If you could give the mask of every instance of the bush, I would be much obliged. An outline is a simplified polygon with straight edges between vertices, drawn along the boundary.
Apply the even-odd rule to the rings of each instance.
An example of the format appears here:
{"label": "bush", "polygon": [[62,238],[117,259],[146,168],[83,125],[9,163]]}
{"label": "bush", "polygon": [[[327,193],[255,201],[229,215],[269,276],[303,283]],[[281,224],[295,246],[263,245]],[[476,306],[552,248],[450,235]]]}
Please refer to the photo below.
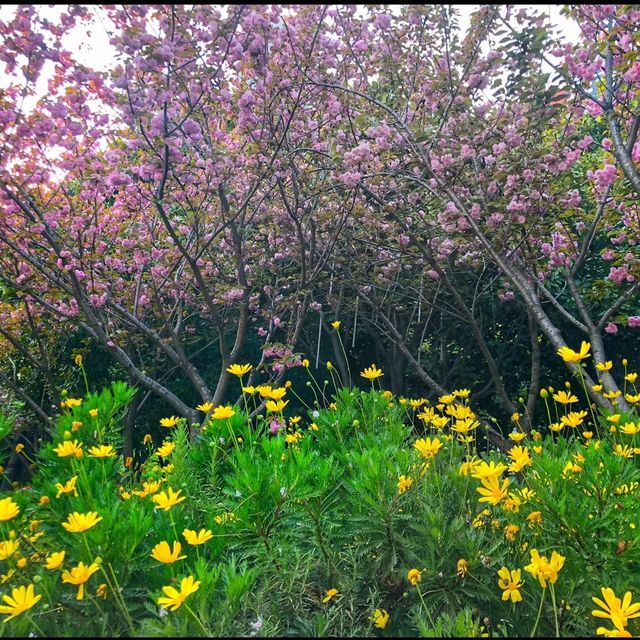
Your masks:
{"label": "bush", "polygon": [[[285,416],[288,390],[262,386],[245,392],[243,408],[203,406],[203,427],[173,417],[165,421],[166,438],[160,444],[144,438],[145,461],[137,468],[120,455],[119,424],[135,392],[121,382],[83,399],[65,398],[53,441],[38,452],[32,485],[17,487],[0,502],[2,608],[6,621],[0,633],[15,635],[179,635],[440,636],[588,635],[637,629],[636,605],[615,600],[634,587],[640,560],[637,503],[640,474],[635,460],[640,423],[635,413],[579,412],[576,394],[543,390],[552,430],[520,433],[516,414],[511,449],[479,452],[480,421],[470,406],[467,389],[441,397],[433,407],[423,400],[399,398],[377,390],[374,370],[370,391],[337,389],[329,407],[310,406],[307,417]],[[259,399],[270,399],[266,415],[248,419]],[[606,601],[596,607],[607,621],[592,616],[593,596]]]}

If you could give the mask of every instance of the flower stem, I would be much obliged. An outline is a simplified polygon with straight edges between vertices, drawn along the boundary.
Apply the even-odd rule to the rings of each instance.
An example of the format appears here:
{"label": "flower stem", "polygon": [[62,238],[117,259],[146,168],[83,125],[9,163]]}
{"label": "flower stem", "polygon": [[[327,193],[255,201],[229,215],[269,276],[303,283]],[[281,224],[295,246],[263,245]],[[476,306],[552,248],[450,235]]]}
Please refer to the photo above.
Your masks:
{"label": "flower stem", "polygon": [[210,637],[211,634],[209,632],[204,625],[200,619],[190,607],[185,602],[185,607],[195,620],[203,631],[205,637]]}
{"label": "flower stem", "polygon": [[557,610],[554,587],[552,583],[550,585],[550,589],[553,608],[556,633],[556,637],[560,637]]}
{"label": "flower stem", "polygon": [[540,605],[538,611],[535,623],[530,637],[535,637],[537,629],[541,614],[543,604],[546,593],[546,587],[542,592],[542,596],[540,601]]}
{"label": "flower stem", "polygon": [[419,588],[416,588],[417,591],[424,609],[431,625],[432,628],[435,632],[435,625],[433,620],[430,614],[427,606],[423,596]]}

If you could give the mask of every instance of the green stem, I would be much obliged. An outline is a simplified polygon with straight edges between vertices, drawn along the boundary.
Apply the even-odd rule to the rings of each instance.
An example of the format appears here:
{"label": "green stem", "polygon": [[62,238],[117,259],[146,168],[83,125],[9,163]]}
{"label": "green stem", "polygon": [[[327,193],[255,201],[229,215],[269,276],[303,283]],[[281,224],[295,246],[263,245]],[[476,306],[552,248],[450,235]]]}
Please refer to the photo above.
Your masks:
{"label": "green stem", "polygon": [[191,608],[185,602],[185,607],[195,620],[203,631],[205,637],[210,637],[210,634],[202,622]]}
{"label": "green stem", "polygon": [[84,380],[85,384],[86,391],[87,395],[90,393],[89,389],[88,382],[85,369],[83,365],[82,364],[80,365]]}
{"label": "green stem", "polygon": [[530,637],[535,637],[537,629],[541,614],[543,604],[546,593],[546,588],[543,590],[539,608],[538,611],[536,620]]}
{"label": "green stem", "polygon": [[560,637],[557,610],[555,595],[554,585],[550,582],[550,589],[553,608],[556,633],[556,637]]}
{"label": "green stem", "polygon": [[46,635],[35,621],[33,613],[30,616],[29,614],[29,620],[37,632],[39,637],[47,637],[47,633]]}
{"label": "green stem", "polygon": [[433,630],[435,631],[435,625],[433,620],[430,614],[427,606],[423,596],[419,588],[417,586],[416,588],[419,596],[424,609]]}
{"label": "green stem", "polygon": [[586,383],[584,377],[582,369],[579,366],[578,370],[579,374],[578,375],[581,381],[584,392],[588,403],[594,426],[596,432],[596,436],[599,440],[600,437],[599,435],[598,424],[593,409],[592,403],[586,387]]}
{"label": "green stem", "polygon": [[103,565],[101,567],[115,598],[124,614],[132,636],[135,635],[134,625],[121,593],[118,581],[111,565],[109,564],[109,568],[111,571],[114,587],[111,582]]}

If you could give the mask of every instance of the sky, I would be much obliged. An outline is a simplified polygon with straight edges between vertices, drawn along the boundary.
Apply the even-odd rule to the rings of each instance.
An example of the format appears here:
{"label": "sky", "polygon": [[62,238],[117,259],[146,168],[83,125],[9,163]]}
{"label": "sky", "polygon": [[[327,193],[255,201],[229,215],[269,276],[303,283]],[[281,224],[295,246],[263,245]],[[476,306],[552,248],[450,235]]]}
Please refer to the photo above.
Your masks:
{"label": "sky", "polygon": [[[96,25],[91,34],[91,38],[88,42],[81,33],[77,33],[70,39],[69,44],[75,50],[82,54],[82,58],[99,70],[106,70],[113,62],[113,56],[106,28],[108,22],[101,20],[101,13],[99,7],[90,4],[90,9],[96,17]],[[578,28],[575,23],[563,17],[560,12],[563,5],[554,4],[540,5],[526,5],[513,5],[517,12],[520,8],[534,8],[545,11],[550,17],[551,23],[558,25],[563,31],[566,39],[576,41],[578,34]],[[468,28],[470,15],[481,5],[473,4],[465,4],[461,5],[453,4],[460,11],[460,26],[464,31]],[[15,10],[18,5],[7,4],[0,7],[0,19],[6,20]],[[42,6],[41,10],[53,18],[61,8]]]}
{"label": "sky", "polygon": [[[72,33],[67,41],[68,48],[77,53],[78,60],[99,71],[105,71],[115,63],[114,51],[109,42],[109,36],[107,32],[108,20],[102,18],[100,7],[93,5],[88,5],[95,17],[95,26],[92,28],[90,38],[86,38],[85,34],[79,29]],[[561,29],[565,38],[570,41],[577,41],[579,30],[575,23],[563,17],[560,12],[563,5],[546,4],[548,5],[513,5],[516,12],[522,8],[532,8],[545,11],[550,17],[550,21]],[[467,31],[471,14],[481,5],[474,4],[460,5],[453,4],[460,12],[460,26],[463,31]],[[38,81],[36,88],[36,95],[29,102],[34,104],[47,90],[47,74],[43,74]],[[0,5],[0,20],[6,20],[11,17],[18,5],[12,4]],[[53,21],[62,7],[58,6],[41,6],[40,9],[47,18]],[[9,79],[0,78],[0,87]],[[32,106],[28,103],[24,105],[27,110]]]}

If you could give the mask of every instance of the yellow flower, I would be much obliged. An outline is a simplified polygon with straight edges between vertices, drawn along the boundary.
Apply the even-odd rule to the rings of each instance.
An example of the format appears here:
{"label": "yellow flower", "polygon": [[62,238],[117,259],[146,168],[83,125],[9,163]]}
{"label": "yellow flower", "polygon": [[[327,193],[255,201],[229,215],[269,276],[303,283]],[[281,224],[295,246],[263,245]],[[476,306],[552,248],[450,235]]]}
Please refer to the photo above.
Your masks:
{"label": "yellow flower", "polygon": [[629,382],[633,384],[637,381],[638,374],[634,372],[633,373],[629,373],[625,375],[624,379]]}
{"label": "yellow flower", "polygon": [[416,410],[418,409],[427,402],[425,398],[421,398],[419,399],[411,399],[409,400],[409,404],[412,408]]}
{"label": "yellow flower", "polygon": [[66,494],[72,493],[78,498],[78,494],[76,486],[78,476],[74,476],[63,485],[60,483],[56,483],[55,487],[58,491],[56,497],[56,498],[60,498],[61,495]]}
{"label": "yellow flower", "polygon": [[413,480],[411,477],[407,477],[403,475],[400,475],[397,485],[398,489],[398,494],[401,495],[408,490],[409,487],[413,484]]}
{"label": "yellow flower", "polygon": [[503,472],[507,470],[507,466],[502,463],[496,464],[493,460],[488,463],[484,461],[480,461],[475,467],[470,475],[474,478],[482,480],[484,478],[499,478]]}
{"label": "yellow flower", "polygon": [[42,495],[39,500],[39,504],[43,506],[49,503],[50,501],[49,497],[45,495]]}
{"label": "yellow flower", "polygon": [[559,356],[563,359],[565,363],[577,363],[590,356],[589,352],[591,347],[590,343],[582,340],[580,351],[576,352],[568,347],[561,347],[557,352]]}
{"label": "yellow flower", "polygon": [[133,457],[131,456],[127,456],[125,459],[124,464],[125,468],[131,468],[133,465]]}
{"label": "yellow flower", "polygon": [[607,416],[606,420],[614,424],[618,424],[620,422],[621,416],[620,414],[613,414],[615,415]]}
{"label": "yellow flower", "polygon": [[143,486],[142,490],[133,490],[131,494],[144,498],[148,495],[151,495],[155,493],[159,490],[161,483],[160,481],[153,481],[147,482],[143,482]]}
{"label": "yellow flower", "polygon": [[414,444],[415,449],[419,452],[422,457],[428,459],[436,456],[439,451],[443,445],[441,441],[437,438],[431,439],[430,437],[425,439],[418,439]]}
{"label": "yellow flower", "polygon": [[71,408],[80,406],[82,402],[82,399],[70,398],[69,398],[61,403],[61,408]]}
{"label": "yellow flower", "polygon": [[479,500],[479,502],[486,502],[494,506],[500,503],[503,499],[507,497],[508,493],[507,489],[510,483],[510,479],[506,479],[501,482],[499,478],[494,476],[481,478],[482,487],[478,487],[477,490],[482,497]]}
{"label": "yellow flower", "polygon": [[523,585],[524,583],[521,579],[521,570],[519,569],[510,570],[506,567],[503,566],[498,572],[499,578],[498,584],[501,589],[503,589],[502,600],[505,601],[511,600],[514,604],[518,602],[522,601],[522,596],[519,590]]}
{"label": "yellow flower", "polygon": [[360,376],[370,381],[373,381],[380,377],[384,375],[382,370],[378,369],[373,363],[370,367],[364,369],[360,374]]}
{"label": "yellow flower", "polygon": [[540,525],[542,522],[542,515],[540,511],[533,511],[527,516],[527,520],[530,528],[533,528]]}
{"label": "yellow flower", "polygon": [[596,597],[592,597],[593,602],[603,610],[592,610],[593,617],[610,619],[618,629],[626,627],[628,619],[631,619],[640,617],[640,603],[632,603],[632,594],[629,590],[624,595],[622,600],[615,596],[613,589],[606,587],[602,587],[601,592],[605,602]]}
{"label": "yellow flower", "polygon": [[554,551],[549,561],[546,556],[540,556],[536,549],[531,549],[531,563],[525,567],[525,571],[531,573],[534,577],[538,579],[542,588],[547,588],[547,579],[551,584],[555,584],[559,572],[563,566],[566,558]]}
{"label": "yellow flower", "polygon": [[438,398],[438,402],[445,405],[448,405],[454,402],[456,396],[453,394],[447,394]]}
{"label": "yellow flower", "polygon": [[98,586],[98,587],[96,591],[96,597],[103,598],[101,599],[106,599],[108,593],[107,584],[103,583]]}
{"label": "yellow flower", "polygon": [[260,395],[264,398],[271,398],[271,395],[273,390],[271,386],[272,385],[259,385],[256,389]]}
{"label": "yellow flower", "polygon": [[603,385],[601,384],[595,384],[597,385],[592,385],[592,389],[593,391],[598,393],[602,391],[603,387]]}
{"label": "yellow flower", "polygon": [[94,526],[104,518],[100,517],[96,512],[90,512],[83,514],[74,511],[73,513],[68,515],[67,522],[62,523],[62,525],[68,532],[77,533],[86,531]]}
{"label": "yellow flower", "polygon": [[421,571],[415,568],[408,570],[407,579],[413,586],[417,586],[418,583],[420,583],[422,578]]}
{"label": "yellow flower", "polygon": [[74,357],[74,362],[77,366],[82,367],[83,362],[83,358],[81,354],[79,354]]}
{"label": "yellow flower", "polygon": [[621,395],[622,395],[622,392],[618,390],[613,390],[615,391],[610,391],[606,393],[602,394],[604,398],[606,398],[610,400],[613,400],[617,398]]}
{"label": "yellow flower", "polygon": [[246,374],[252,369],[252,365],[250,364],[238,365],[240,364],[232,364],[225,370],[229,373],[236,376],[241,377]]}
{"label": "yellow flower", "polygon": [[461,420],[456,420],[455,424],[452,426],[452,430],[462,434],[468,433],[468,432],[473,430],[480,426],[479,420],[474,420],[471,418],[466,418]]}
{"label": "yellow flower", "polygon": [[587,411],[582,411],[578,412],[571,412],[566,415],[561,416],[561,423],[572,428],[576,428],[582,424],[587,415]]}
{"label": "yellow flower", "polygon": [[630,632],[623,628],[618,628],[610,629],[603,627],[598,627],[596,631],[596,635],[602,635],[606,637],[628,637],[630,638],[634,636]]}
{"label": "yellow flower", "polygon": [[640,393],[633,395],[635,394],[628,394],[628,393],[624,396],[628,403],[635,404],[640,402]]}
{"label": "yellow flower", "polygon": [[533,464],[527,447],[515,446],[509,451],[509,457],[514,461],[509,466],[509,470],[515,473],[521,472],[524,467]]}
{"label": "yellow flower", "polygon": [[570,473],[578,473],[582,472],[583,468],[577,464],[576,464],[571,461],[567,461],[563,469],[563,477],[568,478]]}
{"label": "yellow flower", "polygon": [[53,450],[60,457],[65,457],[74,456],[79,459],[83,457],[82,444],[76,440],[72,441],[66,440],[61,443],[55,448]]}
{"label": "yellow flower", "polygon": [[0,542],[0,560],[5,560],[12,556],[19,548],[20,542],[16,540],[8,540]]}
{"label": "yellow flower", "polygon": [[74,432],[80,429],[83,425],[84,424],[80,421],[73,421],[72,423],[72,427],[71,431]]}
{"label": "yellow flower", "polygon": [[327,370],[331,371],[333,369],[333,365],[332,365],[331,361],[327,361],[326,366]]}
{"label": "yellow flower", "polygon": [[258,392],[258,389],[252,386],[250,386],[244,387],[243,385],[242,390],[243,392],[248,394],[251,395],[256,394],[254,393]]}
{"label": "yellow flower", "polygon": [[12,519],[17,516],[20,511],[19,506],[13,501],[11,497],[7,497],[0,500],[0,521],[7,521]]}
{"label": "yellow flower", "polygon": [[326,590],[326,594],[322,601],[323,605],[329,602],[333,597],[339,593],[337,589],[333,588]]}
{"label": "yellow flower", "polygon": [[144,438],[143,439],[143,445],[148,445],[153,443],[153,439],[151,435],[152,434],[145,434]]}
{"label": "yellow flower", "polygon": [[520,413],[516,412],[511,415],[511,421],[516,422],[516,423],[519,422],[521,415]]}
{"label": "yellow flower", "polygon": [[6,604],[0,605],[0,614],[11,614],[3,620],[5,623],[30,609],[41,599],[41,595],[35,595],[35,589],[34,585],[29,585],[12,588],[11,596],[3,595],[2,598]]}
{"label": "yellow flower", "polygon": [[620,431],[627,435],[634,436],[640,432],[640,422],[638,423],[629,422],[620,426]]}
{"label": "yellow flower", "polygon": [[616,444],[613,448],[613,453],[621,457],[628,458],[632,458],[634,454],[634,449],[626,445],[622,446],[621,444]]}
{"label": "yellow flower", "polygon": [[469,572],[469,568],[468,561],[462,558],[457,561],[456,567],[456,571],[457,575],[461,578],[465,578]]}
{"label": "yellow flower", "polygon": [[214,406],[212,402],[207,402],[201,404],[196,407],[196,409],[205,413],[208,413]]}
{"label": "yellow flower", "polygon": [[16,454],[17,454],[21,453],[24,449],[25,448],[24,444],[20,443],[16,445],[14,450]]}
{"label": "yellow flower", "polygon": [[513,493],[507,493],[502,504],[503,511],[518,513],[522,502],[521,498],[517,495]]}
{"label": "yellow flower", "polygon": [[10,580],[16,572],[16,570],[12,568],[5,574],[0,575],[0,584],[4,584]]}
{"label": "yellow flower", "polygon": [[23,557],[23,558],[18,559],[18,560],[16,564],[17,568],[22,569],[24,569],[27,565],[28,562],[26,558]]}
{"label": "yellow flower", "polygon": [[449,419],[447,418],[448,417],[435,415],[431,421],[432,426],[437,429],[443,429],[446,425],[447,424]]}
{"label": "yellow flower", "polygon": [[236,414],[235,410],[229,406],[219,406],[215,408],[211,417],[214,419],[228,419],[232,417]]}
{"label": "yellow flower", "polygon": [[60,568],[63,564],[66,552],[64,550],[59,552],[55,552],[46,558],[45,564],[45,568],[49,570],[56,570]]}
{"label": "yellow flower", "polygon": [[431,422],[435,416],[435,409],[432,407],[427,407],[421,413],[417,414],[417,417],[424,421],[427,425]]}
{"label": "yellow flower", "polygon": [[165,441],[157,450],[158,455],[164,458],[168,457],[172,454],[175,449],[175,443],[171,441]]}
{"label": "yellow flower", "polygon": [[194,530],[186,529],[186,527],[183,531],[183,535],[188,544],[195,546],[205,543],[214,537],[210,530],[201,529],[197,534]]}
{"label": "yellow flower", "polygon": [[342,322],[337,320],[333,322],[332,321],[331,325],[334,330],[338,330],[340,327],[341,323]]}
{"label": "yellow flower", "polygon": [[293,445],[298,443],[300,439],[302,439],[304,435],[302,432],[297,432],[292,434],[288,434],[285,436],[285,440],[287,444],[291,444]]}
{"label": "yellow flower", "polygon": [[302,360],[302,363],[301,363],[304,368],[308,368],[310,365],[310,361],[306,358]]}
{"label": "yellow flower", "polygon": [[278,387],[280,388],[275,388],[271,389],[269,394],[269,398],[275,400],[280,400],[286,395],[287,389],[283,387]]}
{"label": "yellow flower", "polygon": [[170,486],[167,492],[161,492],[152,497],[152,501],[157,505],[156,509],[163,509],[168,512],[172,507],[187,499],[185,496],[180,496],[181,490],[175,492]]}
{"label": "yellow flower", "polygon": [[454,390],[453,393],[454,396],[460,398],[468,398],[470,394],[470,390],[468,389],[460,389],[458,390]]}
{"label": "yellow flower", "polygon": [[112,445],[101,445],[97,446],[94,446],[89,449],[89,456],[96,458],[102,458],[115,457],[116,453],[114,450]]}
{"label": "yellow flower", "polygon": [[171,564],[179,560],[186,558],[187,556],[183,555],[179,555],[181,551],[181,543],[177,541],[174,541],[172,551],[167,541],[162,541],[154,546],[150,555],[157,561],[167,564]]}
{"label": "yellow flower", "polygon": [[171,428],[177,425],[180,419],[179,418],[175,416],[170,416],[172,417],[164,418],[160,419],[160,425],[167,428]]}
{"label": "yellow flower", "polygon": [[480,464],[480,461],[475,457],[477,456],[473,456],[468,459],[460,465],[459,472],[460,476],[468,476],[472,474],[476,466]]}
{"label": "yellow flower", "polygon": [[553,395],[553,399],[562,404],[570,404],[578,401],[578,398],[570,392],[559,391]]}
{"label": "yellow flower", "polygon": [[516,536],[520,529],[520,527],[514,524],[509,524],[504,527],[505,535],[506,539],[512,542],[516,540]]}
{"label": "yellow flower", "polygon": [[382,609],[376,609],[373,614],[371,619],[375,627],[380,629],[384,629],[387,625],[390,618],[389,614],[386,610]]}
{"label": "yellow flower", "polygon": [[612,361],[607,361],[603,363],[596,363],[595,367],[596,367],[597,370],[602,371],[607,371],[611,370],[613,365]]}
{"label": "yellow flower", "polygon": [[99,409],[93,408],[95,409],[90,409],[89,412],[90,416],[95,417],[97,417],[99,411],[97,410]]}
{"label": "yellow flower", "polygon": [[519,442],[523,440],[528,436],[525,432],[520,432],[514,431],[509,434],[509,438],[515,442]]}
{"label": "yellow flower", "polygon": [[274,413],[278,413],[282,412],[287,405],[288,405],[289,401],[285,401],[279,400],[276,403],[272,400],[268,400],[266,403],[266,407],[269,412]]}
{"label": "yellow flower", "polygon": [[79,587],[76,599],[81,601],[84,597],[84,591],[85,585],[91,576],[100,569],[100,566],[95,562],[88,566],[81,562],[70,570],[63,572],[61,577],[63,583],[68,583]]}
{"label": "yellow flower", "polygon": [[183,604],[187,597],[197,591],[201,583],[200,581],[195,581],[192,575],[182,579],[180,585],[180,592],[175,587],[167,586],[162,587],[165,596],[162,596],[158,599],[157,604],[167,608],[171,611],[175,611]]}

